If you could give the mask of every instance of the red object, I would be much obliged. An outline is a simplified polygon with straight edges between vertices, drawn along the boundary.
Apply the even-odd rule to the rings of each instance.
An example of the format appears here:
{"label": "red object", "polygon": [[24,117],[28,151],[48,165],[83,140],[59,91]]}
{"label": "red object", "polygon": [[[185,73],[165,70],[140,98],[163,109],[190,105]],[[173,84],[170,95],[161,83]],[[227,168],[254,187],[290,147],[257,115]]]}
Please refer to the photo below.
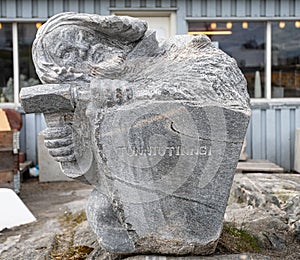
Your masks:
{"label": "red object", "polygon": [[20,113],[13,109],[8,109],[4,108],[3,111],[5,111],[6,115],[10,125],[11,129],[14,130],[20,131],[20,130],[22,126],[22,118]]}

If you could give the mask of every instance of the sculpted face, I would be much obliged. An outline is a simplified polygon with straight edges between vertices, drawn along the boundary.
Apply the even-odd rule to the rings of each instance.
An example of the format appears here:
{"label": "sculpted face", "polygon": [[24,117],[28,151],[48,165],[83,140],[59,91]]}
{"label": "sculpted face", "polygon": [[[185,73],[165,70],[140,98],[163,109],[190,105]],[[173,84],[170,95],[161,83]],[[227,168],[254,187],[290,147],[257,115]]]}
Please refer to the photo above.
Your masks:
{"label": "sculpted face", "polygon": [[91,30],[77,26],[73,26],[72,28],[63,30],[60,28],[53,30],[49,36],[53,39],[60,39],[58,42],[53,44],[53,41],[46,41],[46,48],[54,63],[67,70],[67,71],[78,72],[84,72],[90,74],[94,74],[101,73],[101,71],[111,69],[120,65],[125,59],[129,48],[119,42],[108,39],[103,35]]}

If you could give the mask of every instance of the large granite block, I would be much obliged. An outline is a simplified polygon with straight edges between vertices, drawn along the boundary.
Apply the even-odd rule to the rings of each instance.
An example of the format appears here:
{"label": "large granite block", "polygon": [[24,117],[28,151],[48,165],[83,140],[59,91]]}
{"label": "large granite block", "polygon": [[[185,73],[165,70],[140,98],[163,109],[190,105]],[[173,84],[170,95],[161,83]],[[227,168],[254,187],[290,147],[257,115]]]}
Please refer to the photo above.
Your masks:
{"label": "large granite block", "polygon": [[67,13],[53,16],[39,30],[33,46],[33,57],[38,75],[44,84],[21,90],[21,101],[26,112],[44,112],[48,127],[45,133],[45,143],[51,155],[60,163],[64,172],[67,176],[95,185],[87,207],[88,219],[101,244],[108,252],[122,255],[139,254],[198,255],[213,253],[222,229],[223,218],[231,185],[245,135],[250,115],[249,98],[246,87],[246,82],[235,61],[220,50],[213,46],[208,37],[182,35],[160,42],[156,41],[155,32],[148,30],[145,22],[129,17],[103,16],[84,14]]}

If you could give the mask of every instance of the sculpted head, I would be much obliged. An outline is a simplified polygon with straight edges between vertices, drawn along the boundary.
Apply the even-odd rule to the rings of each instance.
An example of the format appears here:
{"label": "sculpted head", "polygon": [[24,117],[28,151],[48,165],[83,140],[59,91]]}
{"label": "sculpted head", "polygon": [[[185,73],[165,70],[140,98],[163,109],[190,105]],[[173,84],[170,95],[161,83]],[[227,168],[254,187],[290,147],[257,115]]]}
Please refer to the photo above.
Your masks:
{"label": "sculpted head", "polygon": [[107,74],[115,73],[120,69],[120,65],[126,58],[126,56],[143,36],[147,29],[146,23],[140,20],[128,17],[107,16],[107,17],[95,15],[83,14],[78,18],[78,14],[72,20],[73,13],[67,13],[58,15],[53,17],[39,29],[34,44],[33,58],[36,66],[37,72],[41,79],[45,83],[55,83],[78,80],[89,81],[91,77],[98,76],[104,76]]}

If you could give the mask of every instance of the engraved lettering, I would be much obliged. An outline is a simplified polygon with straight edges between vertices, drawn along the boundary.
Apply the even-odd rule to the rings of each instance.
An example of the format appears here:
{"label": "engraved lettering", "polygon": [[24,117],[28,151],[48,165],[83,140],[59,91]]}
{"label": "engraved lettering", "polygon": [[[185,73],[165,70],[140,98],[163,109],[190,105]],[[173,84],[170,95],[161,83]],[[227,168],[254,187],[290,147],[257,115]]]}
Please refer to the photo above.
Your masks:
{"label": "engraved lettering", "polygon": [[155,147],[137,148],[133,149],[128,147],[129,148],[119,148],[120,151],[121,149],[121,153],[124,157],[124,154],[130,157],[145,156],[158,156],[156,155],[163,156],[168,155],[169,157],[176,156],[191,156],[195,155],[202,156],[212,156],[211,147],[207,147],[206,145],[203,145],[199,147],[193,147],[189,148],[177,146],[178,147],[169,146],[171,147]]}

